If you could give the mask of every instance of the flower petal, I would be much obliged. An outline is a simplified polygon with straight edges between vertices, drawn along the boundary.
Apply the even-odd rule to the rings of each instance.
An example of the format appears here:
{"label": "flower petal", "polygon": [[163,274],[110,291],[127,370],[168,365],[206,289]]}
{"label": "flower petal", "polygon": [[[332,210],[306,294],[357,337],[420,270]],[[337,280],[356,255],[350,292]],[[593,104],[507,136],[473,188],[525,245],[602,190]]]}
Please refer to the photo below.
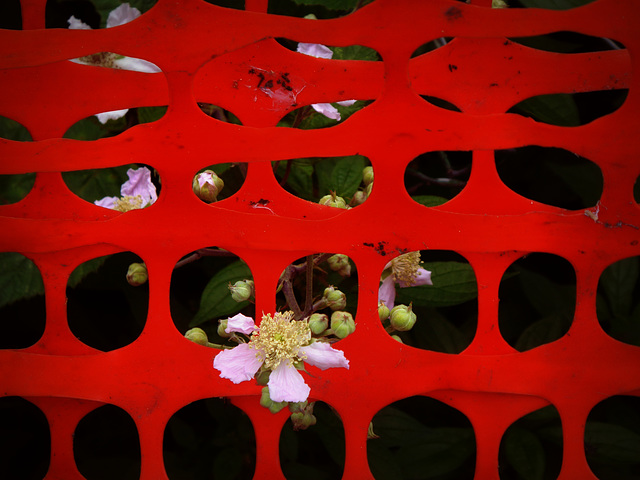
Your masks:
{"label": "flower petal", "polygon": [[141,11],[134,7],[131,7],[128,3],[124,3],[110,12],[106,23],[106,27],[110,28],[122,25],[128,23],[132,21],[141,15]]}
{"label": "flower petal", "polygon": [[116,120],[124,116],[128,111],[128,109],[121,109],[123,110],[118,110],[105,112],[95,115],[102,124],[106,124],[110,120]]}
{"label": "flower petal", "polygon": [[255,323],[253,319],[242,314],[238,313],[237,315],[228,318],[228,322],[225,331],[227,333],[240,332],[246,335],[250,335],[255,329]]}
{"label": "flower petal", "polygon": [[149,169],[145,167],[142,167],[135,170],[130,168],[127,173],[129,180],[122,185],[121,190],[121,196],[140,196],[143,201],[143,205],[152,204],[157,200],[157,195],[155,186],[151,181],[151,173]]}
{"label": "flower petal", "polygon": [[139,59],[137,58],[124,56],[115,60],[113,64],[121,69],[146,73],[157,73],[162,70],[154,64],[145,60]]}
{"label": "flower petal", "polygon": [[317,367],[323,370],[330,368],[335,368],[340,367],[349,369],[349,362],[345,357],[343,351],[333,349],[328,343],[322,342],[315,342],[307,346],[299,348],[306,356],[305,362],[309,364]]}
{"label": "flower petal", "polygon": [[215,356],[213,364],[214,368],[220,371],[220,377],[229,379],[236,384],[246,381],[251,380],[261,366],[263,362],[259,357],[255,349],[250,348],[249,344],[240,344],[232,349],[222,351]]}
{"label": "flower petal", "polygon": [[343,101],[335,102],[339,105],[346,107],[353,105],[356,101],[357,100],[347,100]]}
{"label": "flower petal", "polygon": [[383,302],[389,309],[393,308],[395,300],[396,292],[395,287],[395,283],[393,279],[393,275],[388,275],[383,281],[379,288],[378,301]]}
{"label": "flower petal", "polygon": [[94,201],[94,204],[101,207],[110,209],[114,209],[115,205],[115,203],[118,199],[118,197],[104,197],[104,198]]}
{"label": "flower petal", "polygon": [[286,401],[291,402],[302,402],[307,400],[310,392],[310,387],[305,383],[303,378],[296,368],[291,365],[290,361],[285,362],[283,361],[270,373],[268,384],[271,401],[278,402]]}
{"label": "flower petal", "polygon": [[339,121],[341,120],[341,117],[339,111],[329,103],[321,103],[317,104],[312,104],[313,109],[325,116],[332,119]]}
{"label": "flower petal", "polygon": [[67,21],[69,25],[69,29],[82,29],[89,30],[93,29],[90,26],[83,22],[79,19],[73,16],[71,16]]}
{"label": "flower petal", "polygon": [[319,44],[307,43],[299,43],[296,50],[300,53],[318,58],[331,59],[333,55],[333,51],[327,47],[323,45]]}

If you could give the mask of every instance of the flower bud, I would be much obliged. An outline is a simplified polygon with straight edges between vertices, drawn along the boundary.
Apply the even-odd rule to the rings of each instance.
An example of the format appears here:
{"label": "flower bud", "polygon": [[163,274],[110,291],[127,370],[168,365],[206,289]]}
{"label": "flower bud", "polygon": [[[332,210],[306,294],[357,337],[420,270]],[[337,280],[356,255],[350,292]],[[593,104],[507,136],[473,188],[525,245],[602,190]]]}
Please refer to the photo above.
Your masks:
{"label": "flower bud", "polygon": [[363,183],[367,186],[373,183],[374,179],[374,175],[373,168],[372,166],[368,166],[363,169]]}
{"label": "flower bud", "polygon": [[208,338],[206,332],[200,328],[192,328],[185,333],[185,338],[197,344],[201,345],[206,346],[208,342]]}
{"label": "flower bud", "polygon": [[350,203],[353,206],[357,206],[362,204],[366,201],[367,197],[367,195],[365,191],[359,190],[354,193],[354,194]]}
{"label": "flower bud", "polygon": [[[305,402],[293,402],[288,405],[290,412],[293,413],[301,412],[303,413],[307,410],[309,405],[307,401],[303,401]],[[312,406],[311,410],[312,412],[313,408]]]}
{"label": "flower bud", "polygon": [[228,287],[231,293],[232,298],[237,302],[241,302],[249,300],[254,294],[254,282],[251,280],[245,280],[243,281],[238,281],[232,285],[230,283]]}
{"label": "flower bud", "polygon": [[211,170],[205,170],[194,177],[192,188],[195,194],[202,200],[208,203],[215,202],[219,193],[220,193],[224,186],[224,182],[218,177],[216,173]]}
{"label": "flower bud", "polygon": [[407,306],[403,305],[397,305],[391,310],[390,315],[390,319],[391,325],[395,330],[402,331],[407,331],[411,329],[414,325],[417,319],[416,315],[412,311],[411,305]]}
{"label": "flower bud", "polygon": [[309,427],[316,424],[316,417],[313,415],[300,412],[296,412],[291,414],[291,420],[293,425],[293,429],[296,431],[301,430],[305,430]]}
{"label": "flower bud", "polygon": [[365,191],[367,198],[371,195],[372,190],[373,186],[373,183],[370,183],[370,184],[366,186]]}
{"label": "flower bud", "polygon": [[326,305],[334,311],[344,309],[347,303],[345,294],[341,291],[336,289],[332,286],[325,289],[323,296],[326,302]]}
{"label": "flower bud", "polygon": [[348,207],[345,201],[342,197],[338,196],[333,191],[331,194],[323,196],[319,201],[319,204],[333,207],[338,208],[347,209]]}
{"label": "flower bud", "polygon": [[286,407],[288,402],[273,402],[270,397],[268,387],[263,387],[261,394],[260,405],[264,407],[269,409],[271,413],[277,413],[281,410]]}
{"label": "flower bud", "polygon": [[404,343],[400,336],[396,335],[391,335],[391,338],[395,340],[400,343]]}
{"label": "flower bud", "polygon": [[230,338],[232,335],[232,333],[228,333],[225,331],[228,326],[228,320],[226,319],[224,320],[219,320],[217,331],[218,336],[222,337],[223,338]]}
{"label": "flower bud", "polygon": [[335,254],[327,259],[328,264],[331,270],[338,272],[341,276],[346,277],[350,276],[351,272],[351,265],[348,256],[343,254]]}
{"label": "flower bud", "polygon": [[331,316],[331,328],[336,336],[341,339],[346,337],[355,331],[356,326],[351,314],[347,312],[343,311],[334,311]]}
{"label": "flower bud", "polygon": [[132,263],[129,267],[126,275],[127,281],[130,285],[135,286],[139,286],[147,282],[148,278],[148,274],[146,266],[144,263]]}
{"label": "flower bud", "polygon": [[389,318],[390,312],[389,308],[383,303],[385,302],[379,302],[378,307],[378,314],[381,321],[383,321]]}
{"label": "flower bud", "polygon": [[310,316],[308,321],[309,327],[312,333],[318,335],[324,332],[328,328],[329,320],[328,315],[319,313],[315,313]]}

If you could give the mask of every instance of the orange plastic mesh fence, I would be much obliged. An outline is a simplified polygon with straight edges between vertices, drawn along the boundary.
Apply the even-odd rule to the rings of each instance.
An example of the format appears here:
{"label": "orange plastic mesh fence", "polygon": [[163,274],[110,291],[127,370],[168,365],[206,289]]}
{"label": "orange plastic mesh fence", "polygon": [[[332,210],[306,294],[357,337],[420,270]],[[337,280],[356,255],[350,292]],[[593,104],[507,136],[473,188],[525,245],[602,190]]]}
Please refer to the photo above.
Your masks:
{"label": "orange plastic mesh fence", "polygon": [[[346,253],[358,267],[359,294],[356,332],[339,343],[351,363],[350,369],[312,370],[311,397],[331,404],[343,421],[346,441],[345,479],[371,478],[367,460],[367,429],[374,414],[395,400],[425,394],[461,410],[471,420],[477,444],[476,479],[498,479],[498,447],[506,428],[525,414],[552,403],[558,410],[563,430],[562,480],[595,478],[585,460],[584,431],[587,414],[600,401],[616,394],[640,395],[640,348],[613,340],[598,325],[595,294],[601,272],[615,261],[640,254],[640,213],[632,191],[640,170],[638,75],[640,4],[635,0],[599,0],[574,10],[492,9],[489,1],[379,0],[343,18],[319,21],[266,14],[266,0],[246,0],[246,11],[221,8],[196,0],[162,0],[138,19],[122,27],[90,31],[44,29],[45,0],[21,0],[24,31],[0,30],[1,114],[28,127],[34,142],[0,140],[1,174],[37,172],[35,187],[22,202],[0,207],[0,251],[19,252],[33,260],[43,275],[46,297],[46,329],[37,344],[25,349],[0,351],[0,395],[26,397],[45,412],[51,431],[51,461],[47,478],[82,478],[74,464],[72,435],[79,420],[98,404],[111,403],[127,411],[137,424],[142,458],[141,479],[167,479],[163,462],[163,433],[168,419],[183,406],[202,398],[229,397],[251,417],[257,440],[256,478],[283,478],[278,462],[278,439],[287,414],[273,415],[257,404],[261,388],[251,381],[234,386],[211,367],[216,351],[186,341],[172,321],[169,305],[170,280],[175,263],[187,253],[213,244],[236,254],[250,266],[256,286],[256,311],[274,311],[277,279],[291,261],[315,252]],[[379,322],[376,308],[380,275],[389,259],[406,250],[454,250],[469,260],[478,282],[478,325],[470,347],[456,355],[419,350],[393,341]],[[122,250],[138,254],[148,266],[150,296],[147,322],[139,338],[124,348],[102,353],[78,341],[67,325],[65,290],[69,273],[86,260]],[[498,286],[507,266],[527,252],[547,252],[569,260],[577,275],[577,303],[571,330],[558,341],[519,353],[501,337],[498,325]],[[497,174],[493,151],[531,145],[564,148],[599,165],[605,186],[597,209],[570,211],[533,202],[508,189]],[[271,161],[298,158],[356,155],[368,156],[377,176],[371,197],[357,209],[343,210],[311,204],[284,192],[273,175]],[[154,167],[162,179],[162,193],[151,207],[122,214],[89,204],[68,191],[60,172],[125,165],[134,162]],[[466,189],[443,206],[428,208],[411,200],[402,181],[407,163],[426,151],[473,151],[472,170]],[[506,112],[514,104],[537,95],[596,91],[628,88],[627,100],[617,111],[580,127],[552,126]],[[169,105],[167,114],[156,122],[135,127],[115,137],[86,142],[60,138],[71,124],[94,113],[128,107]],[[275,123],[298,106],[355,98],[374,101],[338,126],[316,130],[277,128]],[[247,180],[236,195],[210,206],[198,200],[191,190],[193,175],[204,166],[225,162],[248,162]],[[568,55],[529,49],[506,39],[569,31],[616,40],[626,48],[603,52]],[[322,60],[290,52],[273,38],[336,46],[363,45],[379,52],[381,62]],[[66,60],[105,50],[148,60],[162,68],[162,75],[83,67]],[[259,88],[252,68],[275,75],[290,72],[293,90]],[[208,102],[232,111],[244,125],[225,124],[201,113],[196,102]],[[416,48],[441,36],[455,40],[427,55],[410,59]],[[449,111],[425,102],[420,95],[443,98],[463,111]]]}

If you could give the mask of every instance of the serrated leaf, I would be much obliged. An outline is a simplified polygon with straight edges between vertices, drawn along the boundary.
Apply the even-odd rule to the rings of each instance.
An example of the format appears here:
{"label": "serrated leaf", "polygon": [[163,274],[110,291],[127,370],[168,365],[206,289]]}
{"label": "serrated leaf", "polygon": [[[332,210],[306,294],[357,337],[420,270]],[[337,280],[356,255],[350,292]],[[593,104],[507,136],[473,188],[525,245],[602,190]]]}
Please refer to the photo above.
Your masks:
{"label": "serrated leaf", "polygon": [[229,283],[233,284],[238,281],[252,278],[250,269],[243,261],[238,260],[225,267],[216,273],[210,280],[206,286],[201,297],[200,304],[200,308],[188,326],[194,327],[212,319],[233,314],[241,310],[248,305],[248,302],[236,302],[232,298],[228,288]]}
{"label": "serrated leaf", "polygon": [[286,175],[287,163],[291,164],[289,173],[285,185],[295,192],[300,197],[307,200],[313,201],[313,187],[314,161],[310,159],[296,159],[285,162],[280,162],[277,172],[281,179]]}
{"label": "serrated leaf", "polygon": [[361,156],[343,157],[338,159],[333,169],[331,177],[331,190],[336,192],[337,195],[346,199],[352,197],[362,182],[362,173],[365,166],[365,159]]}
{"label": "serrated leaf", "polygon": [[40,272],[36,265],[30,260],[19,253],[11,252],[0,253],[0,307],[10,304],[21,299],[25,299],[44,294],[44,286]]}
{"label": "serrated leaf", "polygon": [[617,425],[594,421],[588,421],[586,425],[585,434],[585,444],[586,448],[590,453],[590,459],[600,462],[612,464],[640,464],[640,435],[630,429]]}
{"label": "serrated leaf", "polygon": [[506,433],[504,439],[504,452],[506,460],[513,468],[523,480],[542,480],[544,477],[545,465],[546,462],[544,449],[540,441],[537,436],[528,430],[516,427],[512,427]]}
{"label": "serrated leaf", "polygon": [[105,255],[107,256],[98,257],[82,263],[73,271],[69,277],[67,285],[72,288],[78,285],[85,277],[91,273],[96,272],[105,262],[111,255]]}
{"label": "serrated leaf", "polygon": [[557,10],[565,10],[582,6],[590,3],[596,0],[519,0],[525,7],[534,8],[539,8]]}
{"label": "serrated leaf", "polygon": [[423,268],[432,272],[431,277],[433,285],[401,288],[396,286],[396,304],[408,304],[412,302],[414,305],[434,307],[439,307],[457,305],[473,299],[477,297],[477,284],[473,269],[469,264],[457,262],[431,262],[422,264]]}
{"label": "serrated leaf", "polygon": [[415,201],[420,204],[429,207],[433,207],[441,205],[447,202],[448,200],[447,198],[431,195],[418,195],[410,197]]}

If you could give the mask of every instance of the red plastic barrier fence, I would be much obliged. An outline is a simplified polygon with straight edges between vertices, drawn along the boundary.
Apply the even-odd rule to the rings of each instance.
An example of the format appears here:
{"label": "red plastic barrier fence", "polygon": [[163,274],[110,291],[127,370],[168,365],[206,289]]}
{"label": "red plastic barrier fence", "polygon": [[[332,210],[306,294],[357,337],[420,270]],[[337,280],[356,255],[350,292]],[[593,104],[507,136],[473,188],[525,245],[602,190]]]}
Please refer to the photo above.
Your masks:
{"label": "red plastic barrier fence", "polygon": [[[211,367],[216,352],[185,340],[172,321],[169,305],[170,280],[175,263],[187,253],[213,244],[236,254],[250,266],[256,286],[256,311],[274,312],[276,283],[283,269],[296,259],[317,252],[347,253],[358,268],[359,292],[356,332],[338,344],[350,361],[350,369],[310,370],[311,398],[329,403],[343,420],[346,442],[345,479],[372,478],[367,461],[367,430],[372,417],[387,404],[414,395],[427,395],[462,411],[472,423],[477,445],[475,479],[498,479],[498,448],[506,428],[521,416],[551,403],[562,419],[563,459],[560,480],[595,479],[585,459],[584,431],[587,415],[600,401],[618,394],[640,396],[640,348],[611,339],[600,327],[596,314],[596,291],[601,271],[617,260],[640,255],[640,211],[632,193],[640,171],[638,75],[640,4],[635,0],[599,0],[574,10],[492,9],[489,1],[413,0],[378,0],[343,18],[319,21],[266,14],[266,0],[246,0],[246,12],[218,7],[196,0],[161,0],[138,20],[117,28],[89,31],[44,29],[45,0],[21,0],[24,31],[0,30],[0,114],[26,125],[34,142],[0,141],[0,174],[37,173],[35,187],[20,203],[0,207],[0,251],[22,253],[37,264],[45,283],[46,329],[37,344],[23,350],[0,350],[0,395],[26,397],[46,414],[51,434],[51,460],[46,479],[81,479],[73,459],[73,431],[83,415],[104,402],[119,406],[131,415],[138,429],[142,458],[141,479],[167,479],[163,461],[163,434],[168,419],[183,406],[202,398],[227,397],[251,417],[257,440],[256,479],[283,478],[278,462],[278,439],[287,414],[274,415],[257,404],[261,388],[251,381],[234,386]],[[478,325],[470,347],[456,355],[419,350],[397,343],[386,334],[376,313],[380,274],[391,257],[414,250],[452,250],[464,256],[474,269],[478,286]],[[80,342],[68,329],[65,292],[68,276],[82,261],[120,251],[133,251],[147,263],[150,295],[148,317],[140,338],[124,348],[102,353]],[[498,289],[503,273],[514,260],[529,252],[547,252],[568,260],[577,272],[577,302],[572,327],[560,340],[520,353],[504,341],[498,327]],[[605,182],[598,209],[570,211],[527,200],[506,187],[497,174],[493,151],[531,145],[562,148],[591,160],[600,168]],[[346,211],[311,204],[284,192],[273,175],[271,161],[359,154],[369,158],[377,176],[371,197],[360,207]],[[162,193],[151,207],[122,214],[87,203],[68,191],[60,172],[118,166],[136,162],[154,167],[162,180]],[[403,182],[406,165],[422,152],[473,151],[472,173],[463,193],[441,206],[428,208],[411,201]],[[577,128],[548,125],[506,112],[514,104],[537,95],[596,91],[628,88],[627,100],[617,111]],[[87,142],[60,138],[71,124],[98,111],[168,104],[168,113],[156,122],[135,127],[116,137]],[[277,128],[275,123],[299,105],[352,99],[375,100],[339,126],[315,130]],[[193,175],[204,166],[225,162],[248,162],[248,174],[240,192],[221,202],[206,206],[191,192]],[[530,49],[506,39],[569,31],[615,40],[626,48],[602,52],[569,55]],[[382,62],[322,60],[295,54],[272,40],[277,37],[327,45],[364,45],[379,52]],[[164,73],[155,75],[112,69],[88,69],[66,60],[106,50],[154,62]],[[196,102],[212,103],[236,113],[243,126],[219,122],[202,114]],[[292,90],[260,88],[252,69],[276,75],[290,74]],[[416,48],[440,36],[455,39],[430,54],[410,59]],[[438,97],[458,106],[462,112],[448,111],[425,102],[419,95]],[[254,207],[267,199],[269,208]]]}

